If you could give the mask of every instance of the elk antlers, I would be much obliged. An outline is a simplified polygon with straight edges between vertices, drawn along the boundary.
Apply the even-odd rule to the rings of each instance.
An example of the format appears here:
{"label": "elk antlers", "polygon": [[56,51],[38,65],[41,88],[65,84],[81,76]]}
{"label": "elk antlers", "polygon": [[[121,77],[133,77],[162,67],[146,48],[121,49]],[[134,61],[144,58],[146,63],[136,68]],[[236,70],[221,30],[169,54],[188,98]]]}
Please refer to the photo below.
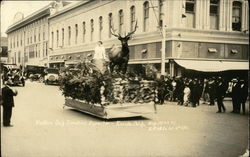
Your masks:
{"label": "elk antlers", "polygon": [[112,26],[111,25],[110,32],[110,33],[116,37],[121,37],[119,33],[117,34],[113,33],[116,31],[114,31]]}
{"label": "elk antlers", "polygon": [[[128,34],[123,38],[128,37],[135,33],[136,30],[138,26],[137,25],[137,19],[136,21],[134,30],[128,33]],[[120,37],[122,36],[118,33],[119,34],[115,34],[115,29],[114,31],[113,27],[110,28],[110,33],[114,36],[119,38]]]}
{"label": "elk antlers", "polygon": [[126,37],[130,36],[135,33],[136,30],[138,26],[137,25],[137,21],[136,19],[135,27],[133,31],[129,32],[126,36]]}

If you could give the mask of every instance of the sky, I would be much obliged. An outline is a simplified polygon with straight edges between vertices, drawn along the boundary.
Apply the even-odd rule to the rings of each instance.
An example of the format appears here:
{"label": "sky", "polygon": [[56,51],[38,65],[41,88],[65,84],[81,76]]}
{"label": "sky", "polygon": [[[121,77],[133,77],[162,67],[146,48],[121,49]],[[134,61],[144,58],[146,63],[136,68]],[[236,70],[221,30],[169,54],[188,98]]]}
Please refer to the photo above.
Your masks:
{"label": "sky", "polygon": [[13,0],[3,0],[5,1],[1,1],[1,36],[7,36],[5,33],[7,29],[13,22],[14,17],[16,14],[16,13],[20,12],[24,14],[24,17],[26,17],[36,11],[42,8],[50,3],[52,1],[29,1]]}

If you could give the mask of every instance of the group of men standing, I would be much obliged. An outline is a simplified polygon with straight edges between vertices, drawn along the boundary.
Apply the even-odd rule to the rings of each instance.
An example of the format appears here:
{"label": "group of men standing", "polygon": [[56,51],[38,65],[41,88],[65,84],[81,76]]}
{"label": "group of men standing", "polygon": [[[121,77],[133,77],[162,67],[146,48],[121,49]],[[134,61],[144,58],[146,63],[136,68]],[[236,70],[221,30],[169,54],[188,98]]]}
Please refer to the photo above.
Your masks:
{"label": "group of men standing", "polygon": [[243,115],[244,113],[245,115],[245,105],[248,95],[248,82],[244,80],[234,79],[233,79],[230,85],[230,88],[229,88],[232,92],[232,97],[233,109],[232,113],[240,113],[241,109],[242,106]]}
{"label": "group of men standing", "polygon": [[226,95],[231,93],[233,105],[233,109],[232,113],[240,113],[241,104],[242,106],[243,114],[245,114],[245,105],[248,95],[248,85],[246,80],[234,79],[231,81],[227,82],[221,77],[212,77],[208,79],[188,78],[184,78],[180,77],[176,78],[165,78],[164,80],[162,76],[158,84],[158,95],[159,103],[162,104],[166,98],[170,101],[177,101],[179,105],[189,106],[195,107],[199,105],[201,100],[203,100],[203,103],[208,103],[208,105],[213,106],[215,105],[215,101],[217,101],[218,110],[217,113],[221,113],[226,111],[225,104],[224,106],[223,100]]}

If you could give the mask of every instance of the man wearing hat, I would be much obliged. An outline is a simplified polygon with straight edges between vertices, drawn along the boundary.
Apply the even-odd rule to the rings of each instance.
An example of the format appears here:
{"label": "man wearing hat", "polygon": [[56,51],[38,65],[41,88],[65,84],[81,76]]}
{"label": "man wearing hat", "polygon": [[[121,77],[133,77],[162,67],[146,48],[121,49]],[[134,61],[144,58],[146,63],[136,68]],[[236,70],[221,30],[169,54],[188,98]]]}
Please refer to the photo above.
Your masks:
{"label": "man wearing hat", "polygon": [[216,95],[217,101],[218,109],[217,113],[221,113],[222,111],[223,108],[223,113],[224,111],[225,113],[226,109],[223,103],[223,99],[224,99],[227,88],[226,84],[224,83],[221,77],[220,77],[216,80],[218,80],[216,91]]}
{"label": "man wearing hat", "polygon": [[242,110],[244,115],[245,113],[245,105],[248,95],[248,82],[242,79],[239,81],[240,92],[239,95],[240,102],[238,107],[237,105],[238,108],[237,109],[238,113],[240,113],[241,107],[242,105]]}
{"label": "man wearing hat", "polygon": [[13,91],[9,86],[5,84],[3,88],[2,89],[2,98],[3,114],[3,126],[6,127],[12,127],[11,123],[10,125],[12,113],[12,107],[14,107],[14,101],[13,96],[16,96],[17,95],[17,91]]}
{"label": "man wearing hat", "polygon": [[238,79],[234,79],[236,78],[232,79],[233,84],[232,87],[232,97],[233,109],[232,113],[239,113],[240,99],[239,95],[240,91],[240,85],[238,81]]}

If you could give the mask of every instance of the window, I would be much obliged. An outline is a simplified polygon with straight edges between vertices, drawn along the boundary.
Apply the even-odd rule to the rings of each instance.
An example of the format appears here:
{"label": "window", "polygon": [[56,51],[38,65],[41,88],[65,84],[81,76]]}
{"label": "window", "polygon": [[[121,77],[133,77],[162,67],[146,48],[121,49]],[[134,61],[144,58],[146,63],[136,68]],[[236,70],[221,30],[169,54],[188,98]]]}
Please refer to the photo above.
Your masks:
{"label": "window", "polygon": [[219,28],[219,0],[210,0],[210,29],[214,29],[218,30]]}
{"label": "window", "polygon": [[120,10],[119,13],[119,33],[122,34],[123,32],[124,18],[123,10]]}
{"label": "window", "polygon": [[232,30],[235,31],[241,31],[241,18],[242,14],[241,16],[242,7],[242,3],[237,1],[234,1],[233,4],[232,20]]}
{"label": "window", "polygon": [[71,28],[72,27],[68,26],[68,45],[72,44],[71,43]]}
{"label": "window", "polygon": [[144,31],[148,31],[149,19],[149,4],[147,0],[143,5],[143,14],[144,12],[143,18],[144,16],[143,21],[143,29]]}
{"label": "window", "polygon": [[38,37],[39,43],[41,39],[40,35],[41,31],[41,27],[39,27],[39,31],[38,34],[39,32]]}
{"label": "window", "polygon": [[43,40],[45,40],[45,25],[43,25]]}
{"label": "window", "polygon": [[17,48],[19,46],[19,42],[18,35],[17,36]]}
{"label": "window", "polygon": [[163,14],[164,16],[163,9],[163,0],[159,0],[159,27],[162,27],[163,25]]}
{"label": "window", "polygon": [[47,52],[48,48],[48,45],[46,41],[45,55],[47,56],[48,54],[48,50]]}
{"label": "window", "polygon": [[78,34],[78,25],[76,23],[75,28],[75,44],[77,44]]}
{"label": "window", "polygon": [[30,44],[32,44],[32,34],[33,30],[31,30],[30,33]]}
{"label": "window", "polygon": [[109,38],[111,38],[111,28],[113,28],[113,20],[112,13],[110,13],[109,16]]}
{"label": "window", "polygon": [[56,34],[56,45],[58,48],[59,44],[59,31],[57,29]]}
{"label": "window", "polygon": [[130,9],[130,29],[132,32],[135,24],[135,6],[132,6]]}
{"label": "window", "polygon": [[21,53],[22,52],[18,51],[18,63],[22,62],[21,61]]}
{"label": "window", "polygon": [[64,28],[62,28],[62,46],[64,46]]}
{"label": "window", "polygon": [[86,23],[84,21],[82,25],[83,33],[83,44],[85,42],[86,30]]}
{"label": "window", "polygon": [[26,32],[24,30],[24,35],[23,39],[25,39],[23,41],[25,46],[26,44]]}
{"label": "window", "polygon": [[36,27],[34,30],[34,42],[36,42]]}
{"label": "window", "polygon": [[90,23],[91,33],[90,40],[93,41],[93,37],[94,29],[94,20],[92,19],[91,18]]}
{"label": "window", "polygon": [[30,32],[28,32],[27,39],[27,44],[29,44],[29,38]]}
{"label": "window", "polygon": [[22,37],[23,37],[21,33],[20,38],[20,46],[22,46]]}
{"label": "window", "polygon": [[99,18],[99,40],[102,40],[102,36],[103,26],[103,19],[101,15]]}
{"label": "window", "polygon": [[15,37],[14,35],[13,44],[13,48],[15,48]]}
{"label": "window", "polygon": [[51,32],[51,48],[55,47],[54,46],[54,32]]}
{"label": "window", "polygon": [[194,28],[195,26],[195,0],[186,0],[185,8],[186,16],[186,27],[190,28]]}

